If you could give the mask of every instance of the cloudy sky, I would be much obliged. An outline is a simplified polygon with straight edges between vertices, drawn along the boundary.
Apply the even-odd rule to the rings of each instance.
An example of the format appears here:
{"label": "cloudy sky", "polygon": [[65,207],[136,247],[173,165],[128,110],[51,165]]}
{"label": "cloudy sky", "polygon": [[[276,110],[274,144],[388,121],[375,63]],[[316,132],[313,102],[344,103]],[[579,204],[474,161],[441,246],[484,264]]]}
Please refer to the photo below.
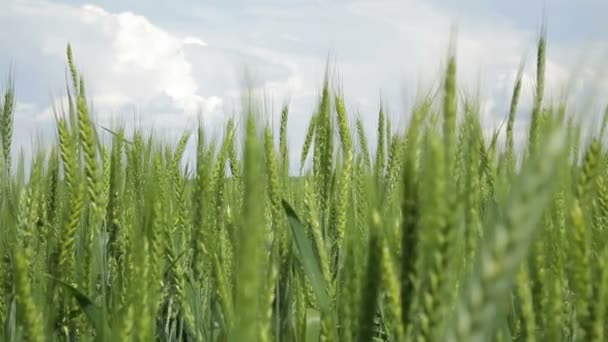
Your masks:
{"label": "cloudy sky", "polygon": [[373,127],[379,103],[383,102],[396,122],[403,119],[417,92],[436,82],[445,58],[452,24],[457,24],[458,78],[464,89],[473,92],[479,90],[483,99],[484,124],[490,127],[504,118],[514,77],[521,59],[526,57],[525,94],[522,105],[523,119],[532,93],[534,68],[533,61],[535,44],[544,12],[548,28],[548,96],[558,97],[566,84],[576,78],[585,94],[607,99],[608,79],[601,62],[608,57],[608,2],[601,0],[488,1],[390,0],[349,1],[345,0],[206,1],[114,0],[102,1],[0,0],[0,75],[7,74],[11,64],[15,71],[18,100],[16,119],[16,144],[28,147],[34,138],[52,136],[53,118],[51,103],[65,96],[65,49],[68,42],[72,44],[78,66],[84,72],[89,94],[95,105],[97,122],[108,124],[118,121],[138,124],[171,135],[195,123],[201,112],[207,125],[219,125],[238,105],[246,68],[252,76],[252,85],[268,94],[269,121],[275,119],[281,105],[287,98],[291,105],[290,137],[293,150],[299,148],[322,81],[328,55],[339,74],[350,114],[360,115],[370,130],[373,140]]}

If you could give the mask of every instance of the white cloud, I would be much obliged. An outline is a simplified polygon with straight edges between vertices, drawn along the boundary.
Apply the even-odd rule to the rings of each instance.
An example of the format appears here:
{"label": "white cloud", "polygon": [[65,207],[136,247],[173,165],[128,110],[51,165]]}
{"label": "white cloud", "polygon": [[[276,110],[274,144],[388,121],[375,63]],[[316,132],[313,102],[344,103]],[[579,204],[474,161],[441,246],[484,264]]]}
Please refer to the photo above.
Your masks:
{"label": "white cloud", "polygon": [[206,47],[208,45],[203,40],[197,37],[190,36],[183,38],[183,44],[190,45],[194,45],[202,47]]}
{"label": "white cloud", "polygon": [[[156,96],[161,93],[166,94],[174,101],[178,108],[186,112],[193,113],[200,107],[213,111],[216,107],[210,105],[207,100],[197,94],[198,86],[192,75],[192,64],[184,57],[183,44],[190,44],[205,45],[202,41],[191,37],[181,40],[151,23],[144,17],[128,12],[116,14],[111,14],[98,7],[87,5],[82,8],[85,24],[104,27],[108,28],[100,38],[106,40],[108,49],[105,64],[91,73],[90,78],[100,80],[100,85],[97,91],[111,103],[112,99],[127,101],[135,99],[144,102],[152,100],[151,96]],[[82,56],[83,60],[88,60],[88,56]]]}
{"label": "white cloud", "polygon": [[[62,85],[66,42],[72,43],[78,65],[83,71],[101,121],[113,121],[115,116],[136,113],[144,122],[171,129],[191,123],[200,109],[210,120],[220,121],[224,112],[238,106],[242,82],[242,67],[248,65],[254,76],[253,86],[264,89],[273,99],[275,114],[285,97],[291,98],[290,138],[293,151],[297,151],[303,141],[304,129],[314,108],[328,54],[336,61],[350,112],[359,111],[370,133],[369,141],[374,141],[376,115],[381,93],[397,125],[402,119],[404,94],[411,98],[420,85],[437,82],[446,57],[451,23],[458,23],[457,45],[458,81],[470,92],[481,89],[484,124],[489,128],[505,117],[516,72],[522,56],[528,56],[524,77],[525,88],[521,101],[524,113],[530,104],[535,77],[534,52],[537,33],[516,27],[512,20],[490,13],[474,18],[422,0],[392,1],[301,2],[280,6],[243,3],[240,8],[193,4],[187,19],[127,12],[114,12],[95,5],[76,6],[41,0],[8,1],[7,10],[0,13],[0,43],[18,63],[32,70],[30,77],[17,84],[44,94],[35,99],[23,100],[35,106],[23,111],[21,128],[40,124],[24,117],[52,118],[44,114],[49,108],[44,86],[56,89]],[[598,77],[597,69],[587,68],[577,74],[571,72],[582,46],[559,45],[550,36],[547,69],[547,97],[557,97],[562,86],[575,74],[597,79],[597,92],[608,90],[607,76]],[[605,49],[604,43],[585,51]]]}
{"label": "white cloud", "polygon": [[[201,39],[191,36],[182,39],[153,24],[143,16],[129,12],[111,13],[98,6],[88,5],[77,7],[43,1],[24,1],[12,3],[9,13],[22,19],[25,23],[37,23],[37,35],[30,34],[25,42],[39,47],[45,58],[65,61],[65,43],[71,42],[78,66],[82,69],[91,95],[100,113],[110,113],[115,109],[130,104],[146,109],[159,96],[167,96],[171,103],[171,108],[176,119],[181,117],[194,115],[200,110],[209,115],[217,115],[222,101],[220,97],[211,95],[204,97],[200,94],[198,85],[193,76],[192,63],[186,59],[184,49],[189,45],[206,46]],[[154,113],[147,113],[152,120]]]}

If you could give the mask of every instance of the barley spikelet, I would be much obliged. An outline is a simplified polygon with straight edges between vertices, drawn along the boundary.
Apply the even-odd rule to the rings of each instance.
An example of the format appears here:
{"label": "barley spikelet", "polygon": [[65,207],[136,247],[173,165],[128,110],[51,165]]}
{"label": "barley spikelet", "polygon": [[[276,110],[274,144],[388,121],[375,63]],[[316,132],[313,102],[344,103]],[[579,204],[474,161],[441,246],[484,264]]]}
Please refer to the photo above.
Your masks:
{"label": "barley spikelet", "polygon": [[312,143],[315,138],[315,134],[316,122],[317,115],[313,115],[311,118],[306,131],[306,134],[301,153],[300,160],[300,173],[301,173],[308,155]]}
{"label": "barley spikelet", "polygon": [[3,157],[5,173],[6,175],[10,175],[11,167],[11,149],[13,130],[13,120],[15,105],[15,94],[14,81],[11,73],[8,78],[7,87],[5,92],[3,101],[0,100],[2,111],[0,114],[0,140],[2,148]]}
{"label": "barley spikelet", "polygon": [[287,136],[287,127],[289,111],[289,107],[287,103],[283,107],[281,114],[280,129],[279,147],[281,159],[281,176],[283,180],[283,183],[287,182],[289,174],[289,154]]}
{"label": "barley spikelet", "polygon": [[515,274],[526,256],[535,234],[535,228],[544,208],[552,194],[552,184],[550,180],[558,174],[556,164],[563,155],[563,136],[556,131],[546,136],[546,140],[542,149],[544,160],[530,160],[516,179],[510,195],[505,203],[503,216],[496,219],[493,232],[484,239],[484,247],[478,256],[476,271],[470,279],[460,299],[457,311],[447,326],[445,341],[485,341],[496,332],[496,316],[505,314],[503,299],[513,284]]}
{"label": "barley spikelet", "polygon": [[363,126],[363,123],[360,118],[357,118],[356,125],[358,140],[359,141],[360,153],[363,155],[364,165],[368,168],[372,167],[371,166],[370,156],[369,151],[367,137],[365,133],[365,130]]}
{"label": "barley spikelet", "polygon": [[[32,290],[32,282],[28,274],[33,255],[32,247],[27,244],[27,237],[21,236],[24,245],[13,247],[14,284],[17,302],[22,314],[22,322],[20,322],[25,333],[25,337],[31,341],[45,341],[44,335],[43,318],[41,312],[34,301]],[[18,218],[19,230],[24,234],[30,231],[32,222],[28,219],[28,213],[31,209],[27,200],[28,194],[23,190],[20,197]]]}
{"label": "barley spikelet", "polygon": [[377,138],[376,156],[375,165],[375,169],[376,181],[379,183],[384,174],[385,163],[386,155],[386,149],[385,142],[386,144],[385,131],[385,114],[382,106],[379,111],[378,117]]}
{"label": "barley spikelet", "polygon": [[536,68],[536,87],[531,119],[529,139],[530,139],[530,148],[534,150],[536,143],[542,112],[542,107],[544,91],[544,86],[546,50],[546,37],[545,28],[543,24],[538,42]]}
{"label": "barley spikelet", "polygon": [[519,99],[521,94],[522,78],[524,65],[523,60],[518,70],[515,81],[512,94],[508,118],[507,121],[506,135],[507,143],[506,141],[507,149],[506,151],[507,155],[507,166],[510,173],[514,172],[515,163],[514,160],[514,133],[513,133]]}
{"label": "barley spikelet", "polygon": [[262,155],[253,114],[249,112],[247,120],[244,151],[244,193],[242,222],[240,224],[243,231],[239,234],[238,246],[236,256],[238,267],[236,275],[236,303],[235,308],[240,311],[235,329],[237,340],[245,340],[252,336],[256,336],[259,328],[257,317],[260,313],[259,297],[261,293],[263,283],[260,272],[264,261],[264,250],[260,248],[264,240],[264,219],[259,194],[263,193],[264,185],[259,179],[264,174],[259,159]]}

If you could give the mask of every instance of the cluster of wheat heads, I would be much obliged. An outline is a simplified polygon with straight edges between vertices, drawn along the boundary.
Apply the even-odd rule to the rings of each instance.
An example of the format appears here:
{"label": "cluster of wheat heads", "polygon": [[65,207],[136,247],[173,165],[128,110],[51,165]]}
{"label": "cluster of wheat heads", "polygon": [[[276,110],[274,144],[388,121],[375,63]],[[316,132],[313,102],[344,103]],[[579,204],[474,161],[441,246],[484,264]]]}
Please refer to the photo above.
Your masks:
{"label": "cluster of wheat heads", "polygon": [[[457,64],[454,54],[449,54],[440,91],[424,97],[412,108],[406,128],[395,130],[384,110],[379,110],[375,153],[371,153],[362,121],[350,122],[343,96],[326,79],[302,148],[300,176],[290,174],[287,127],[289,107],[282,109],[277,145],[272,127],[261,120],[253,97],[246,97],[241,124],[229,119],[222,134],[205,131],[202,125],[171,145],[137,130],[128,135],[123,128],[101,131],[94,125],[83,81],[67,48],[70,76],[66,108],[56,114],[57,142],[31,156],[26,176],[25,158],[11,163],[11,146],[15,91],[12,78],[0,103],[1,171],[0,199],[0,339],[8,341],[442,341],[605,341],[608,303],[608,155],[602,144],[606,120],[597,131],[582,135],[579,121],[564,103],[550,104],[543,102],[545,36],[538,42],[537,78],[529,138],[522,150],[514,151],[514,121],[522,85],[521,70],[514,85],[504,147],[498,143],[499,127],[489,139],[483,134],[478,102],[457,97]],[[182,161],[189,139],[197,140],[195,163]]]}

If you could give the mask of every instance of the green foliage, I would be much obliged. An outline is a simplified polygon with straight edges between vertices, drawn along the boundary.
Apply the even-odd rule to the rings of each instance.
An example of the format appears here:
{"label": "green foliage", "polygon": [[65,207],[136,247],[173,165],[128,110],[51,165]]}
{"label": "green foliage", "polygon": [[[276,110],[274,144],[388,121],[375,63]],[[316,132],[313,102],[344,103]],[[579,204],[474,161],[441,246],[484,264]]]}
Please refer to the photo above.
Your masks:
{"label": "green foliage", "polygon": [[[516,148],[514,129],[522,87],[523,63],[518,71],[506,120],[505,144],[500,144],[500,126],[489,138],[483,134],[478,99],[458,97],[456,52],[450,50],[441,87],[414,104],[407,126],[399,130],[380,107],[375,147],[370,146],[362,119],[352,120],[344,97],[326,77],[301,150],[289,151],[289,105],[281,107],[278,145],[270,127],[262,125],[255,97],[248,93],[243,104],[243,129],[240,135],[233,118],[227,121],[223,135],[206,131],[201,121],[196,132],[187,131],[172,145],[140,131],[126,132],[122,127],[95,129],[94,116],[70,47],[66,50],[70,76],[67,112],[56,111],[57,142],[31,156],[28,176],[23,153],[12,167],[12,130],[16,97],[12,73],[0,103],[0,341],[448,341],[605,341],[608,310],[608,155],[603,145],[608,110],[598,131],[585,136],[578,119],[562,104],[543,103],[546,42],[544,30],[538,42],[536,86],[528,140]],[[191,140],[195,141],[194,160],[183,160]],[[289,164],[291,152],[300,157],[300,167]]]}

